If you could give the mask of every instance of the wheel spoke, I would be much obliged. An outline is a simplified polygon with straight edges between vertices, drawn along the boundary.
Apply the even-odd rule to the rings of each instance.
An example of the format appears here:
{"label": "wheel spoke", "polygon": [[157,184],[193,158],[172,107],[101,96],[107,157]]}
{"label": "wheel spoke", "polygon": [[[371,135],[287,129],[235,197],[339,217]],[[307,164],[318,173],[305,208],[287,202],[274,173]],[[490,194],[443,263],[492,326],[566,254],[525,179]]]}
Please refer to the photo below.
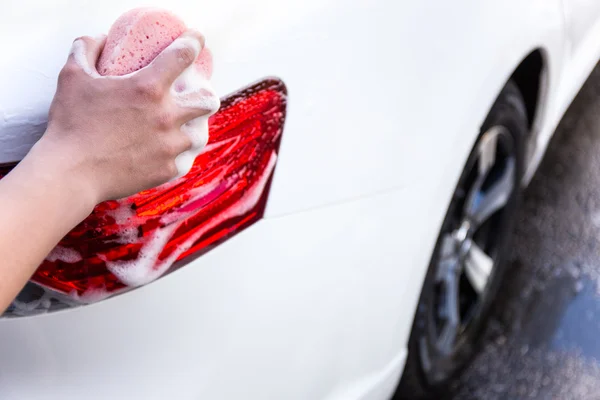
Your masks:
{"label": "wheel spoke", "polygon": [[465,203],[465,214],[469,215],[473,214],[474,210],[481,201],[481,190],[489,172],[495,163],[497,143],[497,133],[492,131],[485,134],[482,138],[478,148],[477,171],[477,176],[471,188],[469,189]]}
{"label": "wheel spoke", "polygon": [[456,246],[454,240],[450,234],[445,234],[442,239],[440,246],[439,255],[440,253],[435,279],[436,283],[443,283],[449,270],[453,270],[457,261],[456,256]]}
{"label": "wheel spoke", "polygon": [[451,234],[445,234],[442,239],[440,251],[440,258],[437,270],[436,281],[441,286],[441,296],[437,311],[438,317],[444,323],[437,341],[437,345],[440,351],[450,352],[457,337],[460,324],[459,299],[459,280],[461,268],[456,246],[456,241]]}
{"label": "wheel spoke", "polygon": [[459,296],[459,268],[455,259],[455,267],[447,270],[444,280],[444,295],[442,305],[440,310],[445,321],[445,323],[437,342],[439,350],[449,353],[453,347],[458,334],[460,325]]}
{"label": "wheel spoke", "polygon": [[485,192],[478,202],[478,203],[469,216],[475,227],[478,227],[495,213],[506,205],[514,188],[514,181],[515,163],[513,159],[510,159],[506,161],[506,166],[502,174]]}
{"label": "wheel spoke", "polygon": [[471,245],[465,261],[465,273],[472,286],[478,294],[483,293],[492,272],[494,262],[492,258],[488,255],[474,242]]}
{"label": "wheel spoke", "polygon": [[483,193],[482,188],[496,160],[497,135],[493,132],[489,132],[490,137],[484,136],[479,147],[478,174],[473,184],[468,193],[465,205],[465,212],[471,221],[475,229],[480,226],[496,212],[505,206],[514,188],[515,161],[512,157],[508,159],[502,172],[498,178]]}
{"label": "wheel spoke", "polygon": [[478,171],[479,176],[485,176],[494,165],[496,156],[498,135],[496,131],[489,131],[482,137],[478,149],[479,156]]}

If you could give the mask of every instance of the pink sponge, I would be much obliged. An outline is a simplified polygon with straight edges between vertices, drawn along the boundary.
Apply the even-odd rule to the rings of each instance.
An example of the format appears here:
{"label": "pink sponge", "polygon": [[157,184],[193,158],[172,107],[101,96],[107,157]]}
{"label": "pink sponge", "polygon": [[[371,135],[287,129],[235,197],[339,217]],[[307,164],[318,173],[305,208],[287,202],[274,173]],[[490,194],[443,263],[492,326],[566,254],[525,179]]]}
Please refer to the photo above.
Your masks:
{"label": "pink sponge", "polygon": [[[138,8],[127,12],[117,19],[109,31],[106,43],[97,65],[98,72],[102,75],[123,75],[133,72],[146,66],[159,54],[187,29],[183,21],[169,11],[152,8]],[[208,79],[212,74],[212,57],[210,51],[205,48],[200,53],[195,63],[197,69]]]}

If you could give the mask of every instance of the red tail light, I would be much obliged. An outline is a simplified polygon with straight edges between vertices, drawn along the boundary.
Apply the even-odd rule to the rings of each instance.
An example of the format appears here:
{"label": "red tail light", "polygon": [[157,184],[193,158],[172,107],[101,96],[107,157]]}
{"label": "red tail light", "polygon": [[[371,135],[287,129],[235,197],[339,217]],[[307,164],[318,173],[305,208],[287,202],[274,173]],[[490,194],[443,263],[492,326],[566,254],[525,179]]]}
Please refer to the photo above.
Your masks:
{"label": "red tail light", "polygon": [[174,263],[203,253],[257,221],[263,215],[269,184],[275,164],[286,111],[286,89],[281,81],[269,78],[222,100],[221,110],[210,119],[210,137],[208,145],[196,159],[190,172],[178,180],[118,201],[109,201],[98,205],[90,216],[69,233],[36,271],[31,280],[54,294],[65,295],[67,299],[85,303],[95,301],[135,286],[146,284],[169,271]]}

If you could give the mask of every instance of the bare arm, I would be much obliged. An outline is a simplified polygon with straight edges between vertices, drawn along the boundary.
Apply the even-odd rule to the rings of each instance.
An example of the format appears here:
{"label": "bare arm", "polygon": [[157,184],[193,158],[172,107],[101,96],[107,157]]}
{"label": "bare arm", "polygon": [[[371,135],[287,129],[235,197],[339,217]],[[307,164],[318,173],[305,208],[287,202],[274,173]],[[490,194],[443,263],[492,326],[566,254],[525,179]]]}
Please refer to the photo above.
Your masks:
{"label": "bare arm", "polygon": [[122,77],[101,77],[94,68],[104,42],[87,37],[74,41],[73,51],[59,77],[57,93],[51,106],[47,131],[20,164],[0,182],[0,313],[7,307],[46,256],[63,236],[90,213],[95,205],[103,200],[120,198],[163,183],[176,175],[175,157],[191,147],[190,139],[179,129],[186,122],[208,112],[202,109],[182,108],[175,103],[170,94],[170,86],[183,70],[193,62],[203,44],[202,36],[194,32],[186,32],[145,68],[135,73]]}

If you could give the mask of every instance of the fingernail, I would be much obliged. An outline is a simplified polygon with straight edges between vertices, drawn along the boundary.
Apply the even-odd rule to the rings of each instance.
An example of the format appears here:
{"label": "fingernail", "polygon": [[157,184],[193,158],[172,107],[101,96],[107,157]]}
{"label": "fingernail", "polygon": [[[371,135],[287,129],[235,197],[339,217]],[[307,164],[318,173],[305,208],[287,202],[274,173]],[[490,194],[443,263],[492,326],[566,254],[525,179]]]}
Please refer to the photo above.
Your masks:
{"label": "fingernail", "polygon": [[197,58],[201,50],[199,41],[194,38],[190,37],[185,37],[182,35],[176,39],[169,45],[165,51],[169,50],[175,50],[175,49],[188,47],[193,49],[195,53],[195,58]]}
{"label": "fingernail", "polygon": [[205,46],[205,40],[206,40],[204,36],[205,35],[199,34],[199,37],[198,38],[200,42],[201,48],[202,50]]}
{"label": "fingernail", "polygon": [[203,34],[198,31],[194,30],[189,30],[185,32],[182,36],[191,37],[197,40],[200,44],[200,49],[203,49],[205,45],[205,40],[206,40]]}
{"label": "fingernail", "polygon": [[98,34],[93,37],[96,42],[100,42],[104,41],[107,37],[107,35],[105,34]]}

